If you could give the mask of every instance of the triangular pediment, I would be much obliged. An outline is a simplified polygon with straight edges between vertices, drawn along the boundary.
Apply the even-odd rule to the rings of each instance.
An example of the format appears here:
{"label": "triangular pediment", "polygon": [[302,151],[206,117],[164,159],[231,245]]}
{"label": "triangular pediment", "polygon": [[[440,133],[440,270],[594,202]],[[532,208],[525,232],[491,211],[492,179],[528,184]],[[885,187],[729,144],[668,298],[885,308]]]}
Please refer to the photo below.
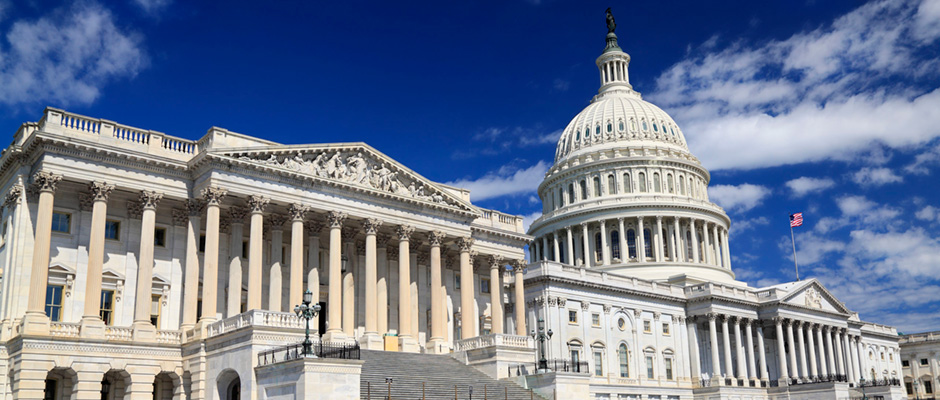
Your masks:
{"label": "triangular pediment", "polygon": [[275,169],[326,181],[340,186],[344,185],[388,195],[397,196],[473,213],[480,213],[472,204],[446,190],[438,184],[427,179],[364,143],[351,143],[347,144],[295,145],[272,146],[235,149],[224,149],[213,151],[213,155],[229,158],[239,162],[249,163],[259,167]]}
{"label": "triangular pediment", "polygon": [[847,314],[851,314],[851,312],[820,283],[815,279],[809,279],[792,288],[788,294],[781,299],[781,303],[789,304],[802,307],[818,309],[827,312],[833,312]]}

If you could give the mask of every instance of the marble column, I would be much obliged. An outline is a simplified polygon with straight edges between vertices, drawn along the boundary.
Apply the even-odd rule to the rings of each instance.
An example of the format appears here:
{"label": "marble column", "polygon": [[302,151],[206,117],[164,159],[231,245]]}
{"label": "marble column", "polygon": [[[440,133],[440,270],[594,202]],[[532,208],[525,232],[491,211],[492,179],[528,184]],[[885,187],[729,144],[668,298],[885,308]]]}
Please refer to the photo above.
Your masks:
{"label": "marble column", "polygon": [[[384,348],[381,337],[378,332],[377,263],[377,241],[376,236],[378,231],[382,224],[381,220],[373,218],[366,219],[362,225],[365,235],[365,301],[364,305],[365,309],[365,332],[360,341],[365,348],[370,349],[380,350]],[[432,290],[432,305],[434,295]]]}
{"label": "marble column", "polygon": [[599,221],[600,226],[601,246],[601,255],[602,265],[610,265],[610,258],[608,248],[608,242],[606,226],[606,221],[604,220]]}
{"label": "marble column", "polygon": [[814,324],[810,323],[805,324],[808,343],[808,347],[809,369],[809,374],[810,379],[818,377],[818,370],[816,362],[816,348],[813,331],[814,331]]}
{"label": "marble column", "polygon": [[714,259],[714,265],[719,266],[723,266],[723,254],[724,252],[722,248],[721,241],[719,234],[718,224],[716,223],[712,226],[714,241],[713,245]]}
{"label": "marble column", "polygon": [[807,367],[806,353],[806,348],[804,338],[804,328],[806,325],[806,323],[801,321],[796,321],[795,324],[796,324],[799,356],[799,366],[800,378],[805,380],[809,375]]}
{"label": "marble column", "polygon": [[686,321],[687,335],[687,339],[690,361],[690,375],[694,380],[701,378],[701,368],[700,353],[698,337],[698,321],[695,316],[690,316]]}
{"label": "marble column", "polygon": [[220,203],[227,193],[227,190],[216,187],[208,187],[203,190],[203,196],[207,204],[207,215],[203,278],[202,305],[202,314],[199,322],[204,327],[208,324],[215,321],[218,312],[217,301],[218,273],[220,222]]}
{"label": "marble column", "polygon": [[187,227],[186,258],[182,308],[183,308],[181,330],[186,331],[191,329],[196,325],[199,284],[199,270],[200,270],[198,253],[199,247],[199,233],[201,229],[201,212],[204,207],[204,203],[199,199],[187,199],[186,206],[189,215]]}
{"label": "marble column", "polygon": [[262,273],[263,233],[263,212],[269,203],[269,199],[265,197],[256,195],[251,195],[247,200],[247,204],[250,210],[249,241],[248,268],[248,285],[247,310],[254,310],[262,308]]}
{"label": "marble column", "polygon": [[847,361],[848,357],[848,353],[843,350],[846,343],[843,329],[836,329],[836,352],[838,360],[838,366],[841,374],[845,375],[846,379],[851,382],[853,377]]}
{"label": "marble column", "polygon": [[722,324],[722,335],[725,366],[725,376],[729,378],[734,377],[734,371],[732,359],[731,344],[728,321],[730,317],[726,316],[722,316],[721,320]]}
{"label": "marble column", "polygon": [[431,311],[430,339],[426,345],[427,352],[434,354],[443,354],[447,352],[445,340],[445,318],[442,277],[441,252],[441,246],[446,236],[442,231],[433,231],[428,234],[428,239],[430,247],[430,259],[431,291],[430,295]]}
{"label": "marble column", "polygon": [[330,211],[327,215],[327,223],[329,227],[329,253],[328,296],[327,331],[321,340],[326,343],[345,341],[346,337],[342,329],[342,278],[342,240],[341,233],[343,224],[347,217],[346,212]]}
{"label": "marble column", "polygon": [[662,221],[662,216],[656,215],[656,231],[654,243],[655,243],[654,255],[657,262],[663,262],[665,256],[663,251],[665,239],[662,235],[663,228]]}
{"label": "marble column", "polygon": [[518,260],[513,264],[514,280],[514,302],[515,306],[514,313],[516,329],[516,335],[523,336],[527,335],[527,329],[526,325],[525,312],[524,283],[523,270],[525,268],[525,264],[524,260]]}
{"label": "marble column", "polygon": [[[784,332],[782,327],[784,320],[778,317],[774,319],[776,334],[777,351],[778,355],[777,357],[779,365],[778,368],[779,372],[778,380],[782,380],[789,383],[788,363],[787,362],[786,347],[784,343]],[[792,344],[792,334],[790,341]]]}
{"label": "marble column", "polygon": [[406,225],[400,225],[397,229],[397,233],[399,241],[399,336],[401,350],[407,352],[420,352],[414,332],[412,332],[411,309],[411,277],[410,279],[411,262],[409,242],[411,237],[414,232],[414,227]]}
{"label": "marble column", "polygon": [[[746,356],[748,365],[748,378],[753,379],[758,379],[758,374],[755,367],[755,360],[753,335],[752,326],[753,320],[749,319],[745,319],[744,322],[746,349]],[[760,329],[759,324],[757,329]],[[762,346],[760,351],[763,351]]]}
{"label": "marble column", "polygon": [[243,256],[242,251],[244,220],[248,213],[248,210],[240,207],[230,207],[229,209],[231,224],[230,243],[229,250],[230,256],[228,272],[229,277],[228,284],[228,291],[226,303],[226,317],[230,317],[241,313],[241,299],[243,280],[242,260]]}
{"label": "marble column", "polygon": [[163,197],[162,193],[146,191],[140,191],[139,198],[142,208],[142,218],[137,281],[134,320],[133,326],[134,330],[134,339],[140,341],[156,341],[156,328],[151,322],[151,311],[154,257],[154,244],[156,209],[157,204]]}
{"label": "marble column", "polygon": [[673,219],[674,225],[674,229],[675,257],[673,261],[680,262],[687,261],[684,252],[684,247],[682,241],[683,240],[681,227],[680,226],[680,218],[677,217]]}
{"label": "marble column", "polygon": [[91,229],[89,240],[89,250],[83,313],[80,332],[83,338],[104,338],[104,323],[100,316],[100,308],[105,238],[105,230],[107,211],[107,204],[109,196],[115,187],[104,182],[89,182],[89,190],[93,200]]}
{"label": "marble column", "polygon": [[40,171],[33,175],[33,183],[39,192],[39,197],[34,238],[28,303],[23,323],[22,333],[45,335],[49,333],[51,319],[45,314],[45,296],[48,283],[48,272],[50,260],[51,234],[54,194],[57,184],[63,176],[46,171]]}
{"label": "marble column", "polygon": [[[768,367],[766,361],[766,350],[765,346],[763,325],[760,320],[757,320],[755,326],[757,337],[757,342],[759,362],[759,373],[758,378],[764,380],[769,379]],[[779,339],[778,341],[782,343]]]}
{"label": "marble column", "polygon": [[[307,250],[307,290],[311,291],[313,295],[313,301],[319,303],[321,299],[320,288],[320,233],[325,225],[321,221],[311,220],[305,222],[305,228],[308,237]],[[324,316],[324,310],[320,310],[322,311],[311,321],[311,325],[314,330],[319,333],[319,319]]]}
{"label": "marble column", "polygon": [[591,251],[589,244],[589,236],[588,223],[584,222],[580,224],[582,228],[582,242],[583,246],[581,254],[583,266],[587,267],[591,266],[591,262],[589,260],[589,255]]}
{"label": "marble column", "polygon": [[677,251],[677,247],[675,239],[676,237],[676,233],[673,228],[667,222],[666,227],[666,238],[668,250],[668,254],[667,254],[671,262],[677,262],[677,258],[678,256]]}
{"label": "marble column", "polygon": [[719,348],[716,323],[717,314],[709,313],[707,315],[709,327],[712,369],[712,380],[718,380],[721,375]]}
{"label": "marble column", "polygon": [[474,337],[474,326],[475,322],[474,313],[474,303],[473,268],[470,258],[470,253],[474,240],[469,237],[462,237],[457,240],[460,256],[460,271],[461,275],[460,280],[461,286],[460,291],[461,303],[461,338],[466,339]]}
{"label": "marble column", "polygon": [[624,217],[618,217],[618,224],[619,232],[618,236],[620,249],[620,259],[623,264],[629,261],[629,250],[626,241],[626,234],[624,221]]}
{"label": "marble column", "polygon": [[824,326],[823,330],[825,339],[825,345],[828,357],[828,370],[830,374],[835,375],[840,373],[837,371],[834,353],[832,337],[832,328],[828,326]]}
{"label": "marble column", "polygon": [[389,318],[389,300],[390,290],[389,286],[391,269],[389,265],[388,246],[391,239],[391,235],[381,233],[376,235],[378,283],[377,284],[377,320],[378,332],[381,337],[389,332],[388,324]]}
{"label": "marble column", "polygon": [[787,336],[787,342],[789,350],[790,370],[790,379],[795,379],[799,377],[799,370],[797,362],[797,351],[793,335],[793,320],[786,320]]}
{"label": "marble column", "polygon": [[[288,208],[288,212],[291,222],[291,243],[289,283],[289,289],[288,296],[289,302],[287,306],[288,310],[293,310],[293,307],[302,303],[304,290],[303,285],[304,278],[303,251],[304,243],[303,239],[304,225],[304,217],[309,208],[299,203],[294,203]],[[319,293],[315,293],[313,297],[318,297]]]}
{"label": "marble column", "polygon": [[503,303],[501,293],[501,286],[500,281],[502,274],[504,259],[500,256],[494,255],[489,258],[490,264],[490,287],[491,317],[492,322],[491,327],[491,333],[496,334],[503,334]]}
{"label": "marble column", "polygon": [[703,222],[702,226],[703,228],[702,236],[703,240],[703,249],[704,253],[702,256],[702,260],[704,264],[714,265],[711,246],[709,229],[708,228],[709,223],[704,221]]}
{"label": "marble column", "polygon": [[548,245],[548,241],[547,236],[542,236],[541,247],[540,246],[541,254],[540,260],[549,260],[553,259],[553,256],[552,258],[550,252],[550,248]]}
{"label": "marble column", "polygon": [[822,326],[818,325],[814,325],[814,330],[816,334],[816,344],[815,351],[818,352],[818,359],[820,374],[820,376],[825,377],[831,373],[827,370],[826,359],[825,343],[823,339],[823,331]]}
{"label": "marble column", "polygon": [[569,265],[575,265],[575,261],[574,254],[575,254],[573,244],[573,235],[570,226],[565,228],[566,234],[566,252],[567,260],[566,260]]}
{"label": "marble column", "polygon": [[272,311],[283,312],[282,301],[283,281],[282,276],[283,254],[283,226],[287,219],[284,215],[276,214],[271,214],[269,218],[271,225],[271,242],[269,275],[268,300],[268,309]]}
{"label": "marble column", "polygon": [[690,218],[689,224],[689,228],[691,233],[692,246],[692,258],[691,262],[696,263],[702,262],[699,255],[699,241],[697,235],[697,230],[695,220]]}
{"label": "marble column", "polygon": [[854,340],[855,349],[857,352],[858,368],[859,372],[857,376],[860,380],[863,378],[870,380],[874,379],[874,377],[868,376],[870,374],[866,371],[867,367],[865,363],[865,353],[862,345],[860,336],[855,336],[855,342]]}
{"label": "marble column", "polygon": [[645,249],[645,242],[646,240],[644,232],[645,231],[643,217],[638,217],[637,244],[637,260],[640,262],[646,262],[647,255]]}
{"label": "marble column", "polygon": [[356,294],[356,278],[358,271],[358,255],[356,249],[356,237],[358,232],[351,224],[341,231],[342,244],[341,269],[343,269],[342,276],[342,330],[347,338],[353,338],[356,333],[356,303],[357,299]]}
{"label": "marble column", "polygon": [[856,383],[860,381],[861,376],[859,372],[858,361],[858,357],[857,350],[854,344],[854,337],[850,334],[846,333],[846,350],[848,354],[848,360],[850,361],[851,369],[850,367],[851,373],[852,378],[850,382]]}
{"label": "marble column", "polygon": [[746,359],[741,334],[741,326],[743,323],[742,318],[737,317],[734,325],[735,343],[735,351],[737,359],[737,377],[742,380],[747,378]]}
{"label": "marble column", "polygon": [[731,270],[731,260],[729,243],[728,236],[728,231],[723,229],[722,234],[722,245],[724,250],[723,254],[724,258],[724,268]]}
{"label": "marble column", "polygon": [[552,260],[556,262],[562,262],[561,254],[559,246],[559,243],[557,231],[552,231],[552,237],[553,255]]}

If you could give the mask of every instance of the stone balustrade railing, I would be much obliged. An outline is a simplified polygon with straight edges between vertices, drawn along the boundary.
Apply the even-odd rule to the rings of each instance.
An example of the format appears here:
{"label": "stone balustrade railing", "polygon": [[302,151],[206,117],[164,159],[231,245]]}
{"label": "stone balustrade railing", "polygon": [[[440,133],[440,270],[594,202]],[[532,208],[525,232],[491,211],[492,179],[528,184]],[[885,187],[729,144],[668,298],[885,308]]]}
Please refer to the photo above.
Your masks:
{"label": "stone balustrade railing", "polygon": [[50,328],[50,335],[56,337],[62,337],[75,338],[79,337],[80,333],[80,324],[76,323],[52,322]]}
{"label": "stone balustrade railing", "polygon": [[169,344],[180,344],[182,337],[182,332],[178,330],[158,330],[156,338],[158,343]]}
{"label": "stone balustrade railing", "polygon": [[507,214],[492,210],[482,210],[482,216],[474,220],[472,224],[488,227],[506,230],[518,233],[525,233],[523,225],[523,218],[515,215]]}
{"label": "stone balustrade railing", "polygon": [[904,344],[924,342],[931,341],[940,341],[940,331],[934,331],[932,332],[919,333],[915,334],[901,335],[899,338],[899,344]]}
{"label": "stone balustrade railing", "polygon": [[105,337],[107,340],[120,341],[133,341],[133,328],[129,327],[123,327],[105,326]]}
{"label": "stone balustrade railing", "polygon": [[482,348],[491,347],[509,347],[523,349],[535,349],[535,342],[531,337],[525,336],[502,334],[489,334],[461,340],[456,343],[456,351],[465,351]]}
{"label": "stone balustrade railing", "polygon": [[222,320],[209,325],[207,328],[207,337],[213,337],[250,326],[257,327],[287,328],[290,329],[305,329],[305,321],[292,313],[270,311],[264,310],[252,310]]}
{"label": "stone balustrade railing", "polygon": [[[50,335],[59,338],[77,338],[81,337],[81,324],[77,323],[56,322],[52,322],[50,326]],[[133,328],[129,327],[121,327],[107,326],[105,329],[105,336],[108,341],[122,341],[129,342],[133,341]],[[158,343],[167,344],[181,344],[182,332],[178,330],[158,330],[156,338]]]}

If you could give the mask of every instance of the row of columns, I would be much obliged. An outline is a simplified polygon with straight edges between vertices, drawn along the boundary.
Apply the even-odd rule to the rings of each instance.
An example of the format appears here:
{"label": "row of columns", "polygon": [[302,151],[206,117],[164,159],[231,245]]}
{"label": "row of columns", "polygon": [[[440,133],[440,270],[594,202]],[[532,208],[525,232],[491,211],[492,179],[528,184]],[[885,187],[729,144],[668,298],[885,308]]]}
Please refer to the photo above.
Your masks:
{"label": "row of columns", "polygon": [[[597,223],[601,238],[602,256],[596,265],[610,265],[614,256],[613,243],[609,243],[608,231],[617,229],[620,260],[635,259],[630,257],[626,229],[634,229],[636,258],[642,262],[677,262],[700,263],[719,266],[730,269],[730,254],[728,250],[728,230],[718,223],[691,218],[653,216],[650,225],[645,224],[646,217],[641,216],[632,218],[620,217],[608,228],[610,221],[582,222],[579,226],[569,226],[560,231],[554,231],[538,237],[530,244],[530,258],[534,261],[547,260],[574,265],[580,262],[590,265],[584,253],[594,254],[590,225]],[[643,233],[647,228],[651,231],[651,254],[646,254],[646,238]],[[582,243],[580,248],[574,246],[575,240],[574,236],[579,234]],[[635,226],[625,226],[625,220],[635,219]],[[666,237],[662,235],[665,227]]]}
{"label": "row of columns", "polygon": [[[202,200],[190,199],[186,201],[188,215],[181,329],[186,330],[215,321],[218,309],[217,301],[221,203],[228,193],[224,188],[208,187],[202,191]],[[33,181],[39,193],[39,199],[30,284],[30,292],[23,332],[32,333],[48,333],[48,319],[43,308],[50,256],[52,215],[56,186],[63,176],[44,171],[34,174]],[[108,199],[115,186],[104,182],[91,182],[88,187],[93,199],[88,268],[81,332],[86,336],[104,335],[104,324],[99,315]],[[150,296],[152,283],[156,208],[163,195],[152,191],[142,191],[139,195],[142,211],[141,234],[134,319],[135,339],[154,339],[156,329],[150,322]],[[331,210],[326,216],[329,228],[329,272],[328,325],[324,340],[343,340],[342,240],[341,231],[347,214]],[[271,200],[263,196],[253,195],[247,198],[249,221],[248,286],[247,309],[262,309],[262,282],[263,212]],[[377,297],[376,236],[383,221],[368,218],[362,223],[366,238],[365,298],[367,339],[378,339],[378,301]],[[412,332],[411,313],[409,242],[414,231],[414,227],[403,225],[396,228],[399,244],[399,301],[400,335],[407,344],[416,344],[417,332]],[[429,234],[431,249],[431,342],[443,342],[446,323],[440,254],[445,235],[436,231]],[[291,223],[291,240],[289,297],[291,304],[300,304],[303,294],[303,240],[304,216],[311,209],[301,204],[291,204],[288,209]],[[462,335],[466,338],[473,336],[474,317],[473,309],[474,291],[471,255],[472,238],[462,237],[455,240],[460,253]],[[499,283],[504,259],[491,257],[491,290],[493,333],[502,333],[501,287]],[[524,310],[518,310],[523,294],[522,261],[513,264],[516,277],[517,334],[525,334]],[[205,245],[202,269],[202,312],[198,322],[196,308],[199,296],[199,235],[203,208],[206,214]],[[280,285],[272,285],[268,307],[280,312]],[[240,289],[228,299],[230,316],[240,302]],[[280,249],[282,218],[272,233],[272,242]],[[233,235],[241,236],[241,222],[233,222]],[[280,251],[272,251],[272,263],[280,263]],[[238,269],[236,287],[240,286],[241,277]],[[272,277],[280,272],[280,268],[272,268]]]}

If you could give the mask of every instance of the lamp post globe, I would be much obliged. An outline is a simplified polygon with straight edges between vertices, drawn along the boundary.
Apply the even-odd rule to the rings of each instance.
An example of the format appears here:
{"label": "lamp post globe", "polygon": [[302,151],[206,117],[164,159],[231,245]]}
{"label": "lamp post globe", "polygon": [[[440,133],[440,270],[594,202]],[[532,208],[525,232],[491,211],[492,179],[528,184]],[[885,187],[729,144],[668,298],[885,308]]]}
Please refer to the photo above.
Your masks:
{"label": "lamp post globe", "polygon": [[305,356],[313,353],[312,350],[312,343],[310,339],[310,320],[317,316],[321,308],[318,303],[311,304],[313,301],[313,294],[311,290],[306,290],[303,296],[302,304],[294,306],[294,313],[299,317],[305,319],[306,326],[305,331],[305,339],[303,343],[303,353]]}

